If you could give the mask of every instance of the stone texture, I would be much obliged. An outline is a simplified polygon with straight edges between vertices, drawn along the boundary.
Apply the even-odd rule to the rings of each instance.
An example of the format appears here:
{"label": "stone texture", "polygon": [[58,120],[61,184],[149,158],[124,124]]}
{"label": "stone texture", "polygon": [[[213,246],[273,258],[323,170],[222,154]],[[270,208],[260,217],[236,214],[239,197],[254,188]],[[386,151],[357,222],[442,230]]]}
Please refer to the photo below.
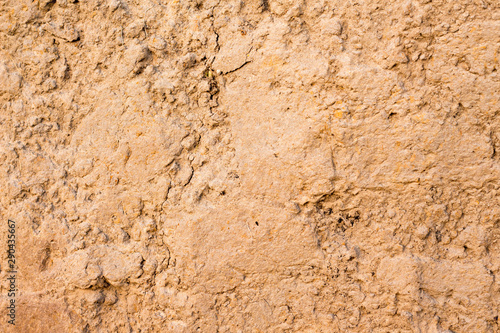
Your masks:
{"label": "stone texture", "polygon": [[3,249],[0,267],[0,332],[500,332],[500,153],[499,93],[500,7],[496,1],[400,1],[272,0],[228,1],[48,0],[42,1],[8,0],[0,2],[0,194],[1,247],[7,249],[7,218],[17,222],[19,287],[17,323],[15,330],[7,324],[7,257]]}

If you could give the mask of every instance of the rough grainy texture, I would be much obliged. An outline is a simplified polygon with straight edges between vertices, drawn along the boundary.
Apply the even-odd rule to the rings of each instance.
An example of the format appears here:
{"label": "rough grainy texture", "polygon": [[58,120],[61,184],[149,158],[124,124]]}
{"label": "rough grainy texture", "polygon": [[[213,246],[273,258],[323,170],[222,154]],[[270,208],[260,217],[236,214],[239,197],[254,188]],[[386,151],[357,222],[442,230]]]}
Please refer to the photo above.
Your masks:
{"label": "rough grainy texture", "polygon": [[163,0],[6,0],[0,2],[0,156],[1,332],[13,331],[7,321],[7,218],[16,221],[18,280],[16,332],[500,332],[500,77],[500,2],[493,0],[330,0],[167,1]]}

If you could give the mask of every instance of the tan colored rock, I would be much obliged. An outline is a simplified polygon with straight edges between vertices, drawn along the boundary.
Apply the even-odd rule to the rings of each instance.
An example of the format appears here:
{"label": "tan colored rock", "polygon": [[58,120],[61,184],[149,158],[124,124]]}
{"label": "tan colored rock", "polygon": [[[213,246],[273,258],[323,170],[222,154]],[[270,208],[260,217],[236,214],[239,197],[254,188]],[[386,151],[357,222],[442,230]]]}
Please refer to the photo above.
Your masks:
{"label": "tan colored rock", "polygon": [[[0,332],[500,332],[500,273],[500,145],[499,94],[500,6],[494,1],[287,1],[141,1],[7,0],[0,3],[0,183],[5,185],[0,195]],[[16,327],[7,322],[10,286],[8,253],[9,219],[16,222]]]}

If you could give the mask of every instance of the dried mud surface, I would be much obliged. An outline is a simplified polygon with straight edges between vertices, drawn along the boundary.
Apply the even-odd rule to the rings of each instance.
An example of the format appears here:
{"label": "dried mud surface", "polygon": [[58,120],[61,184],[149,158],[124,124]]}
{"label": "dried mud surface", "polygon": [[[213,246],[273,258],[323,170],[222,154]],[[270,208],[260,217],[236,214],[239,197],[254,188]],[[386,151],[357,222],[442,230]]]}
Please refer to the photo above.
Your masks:
{"label": "dried mud surface", "polygon": [[[320,1],[302,0],[223,1],[111,0],[6,0],[0,2],[0,242],[2,249],[0,331],[26,332],[499,332],[500,284],[500,76],[500,4],[493,0],[380,0]],[[6,219],[16,220],[19,295],[15,330],[7,322]]]}

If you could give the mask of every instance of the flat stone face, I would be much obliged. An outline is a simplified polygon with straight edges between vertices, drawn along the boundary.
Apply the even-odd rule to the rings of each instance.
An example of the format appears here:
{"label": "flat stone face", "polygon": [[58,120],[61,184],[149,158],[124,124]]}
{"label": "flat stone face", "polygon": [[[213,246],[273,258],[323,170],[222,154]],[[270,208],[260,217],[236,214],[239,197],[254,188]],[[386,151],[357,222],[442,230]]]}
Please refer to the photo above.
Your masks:
{"label": "flat stone face", "polygon": [[[0,249],[0,332],[499,332],[500,284],[500,145],[499,94],[500,6],[493,1],[285,1],[38,1],[10,0],[0,3]],[[15,327],[10,321],[10,303],[15,302]]]}

